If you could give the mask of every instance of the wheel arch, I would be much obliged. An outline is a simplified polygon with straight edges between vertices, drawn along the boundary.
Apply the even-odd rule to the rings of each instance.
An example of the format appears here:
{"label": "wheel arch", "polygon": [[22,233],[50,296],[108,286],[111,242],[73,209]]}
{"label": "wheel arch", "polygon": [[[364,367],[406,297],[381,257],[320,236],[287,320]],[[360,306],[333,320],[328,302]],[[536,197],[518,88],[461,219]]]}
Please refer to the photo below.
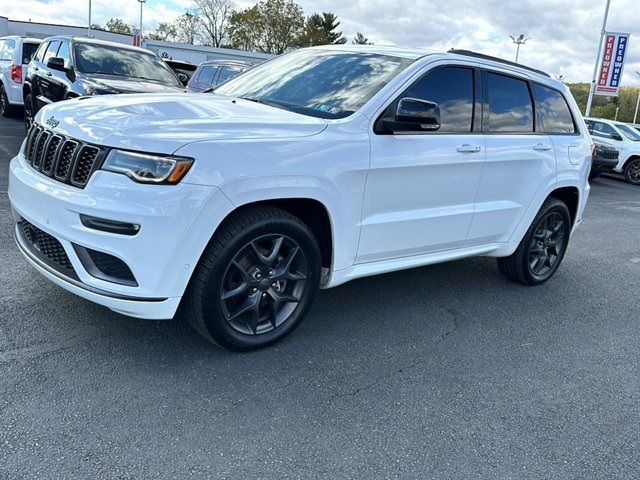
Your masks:
{"label": "wheel arch", "polygon": [[213,233],[212,239],[223,225],[236,215],[244,211],[255,207],[264,206],[268,206],[281,209],[295,216],[308,226],[314,235],[319,244],[321,256],[321,264],[323,268],[331,269],[333,262],[334,241],[333,236],[334,230],[329,212],[326,206],[320,201],[314,198],[298,197],[288,197],[284,198],[274,198],[258,200],[238,205],[225,216]]}
{"label": "wheel arch", "polygon": [[640,155],[634,154],[633,154],[629,156],[625,162],[622,167],[622,171],[624,171],[629,163],[634,160],[636,159],[640,159]]}
{"label": "wheel arch", "polygon": [[560,187],[550,192],[547,198],[555,198],[565,203],[570,213],[572,226],[574,225],[578,215],[578,211],[580,203],[580,192],[578,188],[574,186],[566,186],[564,187]]}

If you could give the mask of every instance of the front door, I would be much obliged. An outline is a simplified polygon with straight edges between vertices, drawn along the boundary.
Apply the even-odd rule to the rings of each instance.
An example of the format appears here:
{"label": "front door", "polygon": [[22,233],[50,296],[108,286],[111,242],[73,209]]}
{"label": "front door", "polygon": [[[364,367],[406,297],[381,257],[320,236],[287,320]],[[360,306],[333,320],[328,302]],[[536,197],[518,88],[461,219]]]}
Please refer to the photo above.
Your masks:
{"label": "front door", "polygon": [[434,252],[461,247],[467,236],[474,212],[474,201],[482,170],[485,154],[484,136],[479,132],[479,124],[474,127],[475,99],[475,70],[460,66],[444,66],[431,69],[393,101],[383,114],[377,125],[384,119],[392,118],[400,98],[414,98],[438,104],[441,114],[441,126],[437,131],[390,134],[378,129],[371,133],[371,166],[365,191],[360,245],[356,262],[362,263]]}

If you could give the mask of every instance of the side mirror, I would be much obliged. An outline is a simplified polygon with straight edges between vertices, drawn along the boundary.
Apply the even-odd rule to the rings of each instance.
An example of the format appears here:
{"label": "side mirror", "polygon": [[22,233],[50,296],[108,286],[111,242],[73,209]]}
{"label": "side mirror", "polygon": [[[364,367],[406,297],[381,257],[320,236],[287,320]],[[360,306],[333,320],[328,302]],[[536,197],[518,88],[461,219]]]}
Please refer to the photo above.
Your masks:
{"label": "side mirror", "polygon": [[189,80],[189,78],[186,74],[182,73],[178,73],[177,76],[179,80],[183,85],[184,86],[186,86]]}
{"label": "side mirror", "polygon": [[394,133],[399,132],[424,132],[435,131],[439,129],[441,125],[440,120],[440,110],[438,104],[428,101],[412,98],[402,98],[399,102],[395,113],[393,121],[384,121],[383,125],[385,129]]}
{"label": "side mirror", "polygon": [[52,57],[48,59],[47,63],[47,67],[54,70],[62,71],[66,71],[64,64],[65,62],[63,58],[59,57]]}
{"label": "side mirror", "polygon": [[623,139],[621,135],[615,132],[610,135],[612,139],[618,141],[622,141]]}

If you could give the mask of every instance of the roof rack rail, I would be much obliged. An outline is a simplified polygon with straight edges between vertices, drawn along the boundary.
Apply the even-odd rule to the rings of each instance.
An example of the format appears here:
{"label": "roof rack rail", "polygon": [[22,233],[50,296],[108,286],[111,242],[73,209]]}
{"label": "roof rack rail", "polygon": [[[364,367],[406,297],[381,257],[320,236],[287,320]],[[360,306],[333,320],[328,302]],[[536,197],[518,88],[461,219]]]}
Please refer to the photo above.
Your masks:
{"label": "roof rack rail", "polygon": [[530,67],[514,62],[497,57],[492,56],[479,53],[468,50],[460,49],[452,49],[447,52],[450,53],[472,57],[488,60],[520,68],[534,72],[545,76],[550,78],[549,74],[543,71]]}

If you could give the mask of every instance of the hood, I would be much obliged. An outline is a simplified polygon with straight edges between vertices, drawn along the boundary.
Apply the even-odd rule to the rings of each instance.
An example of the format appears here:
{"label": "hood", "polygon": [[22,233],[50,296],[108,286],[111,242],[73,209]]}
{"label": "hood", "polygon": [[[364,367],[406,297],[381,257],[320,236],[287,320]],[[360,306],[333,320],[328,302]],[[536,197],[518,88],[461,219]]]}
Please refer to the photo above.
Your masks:
{"label": "hood", "polygon": [[171,93],[185,90],[177,85],[167,85],[159,82],[130,77],[102,75],[84,76],[81,81],[88,87],[94,89],[102,94],[133,93]]}
{"label": "hood", "polygon": [[106,95],[78,98],[45,106],[36,116],[36,123],[54,125],[53,131],[91,143],[112,147],[158,153],[172,153],[188,143],[206,140],[228,140],[294,138],[315,135],[324,130],[328,124],[322,119],[303,115],[250,101],[210,94],[176,94]]}

